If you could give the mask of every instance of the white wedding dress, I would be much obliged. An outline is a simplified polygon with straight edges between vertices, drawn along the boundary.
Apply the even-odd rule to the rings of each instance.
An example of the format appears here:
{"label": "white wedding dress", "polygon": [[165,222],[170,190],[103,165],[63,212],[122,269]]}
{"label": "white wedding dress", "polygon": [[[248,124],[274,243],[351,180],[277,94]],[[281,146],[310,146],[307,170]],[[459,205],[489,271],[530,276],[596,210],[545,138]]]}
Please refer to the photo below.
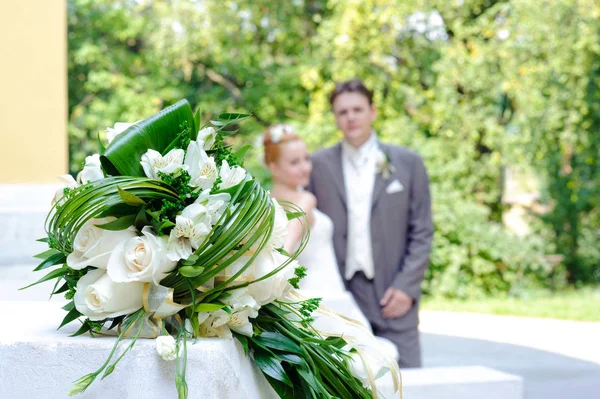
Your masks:
{"label": "white wedding dress", "polygon": [[[299,264],[307,268],[307,276],[300,281],[300,293],[307,297],[322,297],[322,304],[346,317],[357,321],[364,325],[372,333],[369,322],[356,303],[351,293],[346,290],[338,268],[332,241],[334,225],[331,219],[325,214],[316,208],[313,212],[314,221],[310,231],[310,238],[305,248],[298,258]],[[387,352],[394,354],[393,358],[397,359],[397,350],[394,344],[385,338],[377,337],[377,341],[384,347]],[[333,324],[317,319],[316,324],[322,327],[326,324]]]}

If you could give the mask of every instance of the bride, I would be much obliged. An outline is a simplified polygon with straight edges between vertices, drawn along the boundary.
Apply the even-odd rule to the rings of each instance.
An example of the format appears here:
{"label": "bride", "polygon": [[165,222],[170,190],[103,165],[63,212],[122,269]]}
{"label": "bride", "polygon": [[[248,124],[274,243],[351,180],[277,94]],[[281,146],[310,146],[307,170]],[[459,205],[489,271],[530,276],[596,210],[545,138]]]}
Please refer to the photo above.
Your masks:
{"label": "bride", "polygon": [[[272,175],[273,186],[271,192],[273,198],[292,202],[300,207],[306,213],[310,226],[310,238],[304,250],[298,258],[299,264],[307,268],[307,276],[300,281],[300,293],[307,297],[321,297],[323,304],[345,317],[358,321],[372,333],[371,327],[367,319],[361,311],[350,293],[346,290],[337,266],[332,239],[334,226],[330,218],[316,208],[316,200],[312,193],[302,190],[308,183],[312,168],[311,160],[305,144],[290,125],[272,125],[263,135],[264,153],[264,161]],[[284,246],[288,252],[294,252],[302,234],[302,227],[299,220],[295,219],[288,224],[288,232]],[[381,350],[397,359],[397,349],[391,341],[381,337],[376,337]],[[330,318],[326,320],[315,320],[316,324],[324,328],[335,328]]]}

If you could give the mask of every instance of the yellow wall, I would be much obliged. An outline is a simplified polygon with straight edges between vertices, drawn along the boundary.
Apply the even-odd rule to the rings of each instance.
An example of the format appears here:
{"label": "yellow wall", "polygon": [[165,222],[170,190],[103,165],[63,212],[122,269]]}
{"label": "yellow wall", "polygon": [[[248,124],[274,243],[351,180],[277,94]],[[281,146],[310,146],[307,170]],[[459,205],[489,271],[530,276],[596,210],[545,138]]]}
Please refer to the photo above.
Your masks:
{"label": "yellow wall", "polygon": [[65,0],[22,0],[16,1],[0,0],[0,7],[0,104],[0,183],[34,183],[55,182],[56,176],[67,172],[68,165],[67,128],[66,4]]}

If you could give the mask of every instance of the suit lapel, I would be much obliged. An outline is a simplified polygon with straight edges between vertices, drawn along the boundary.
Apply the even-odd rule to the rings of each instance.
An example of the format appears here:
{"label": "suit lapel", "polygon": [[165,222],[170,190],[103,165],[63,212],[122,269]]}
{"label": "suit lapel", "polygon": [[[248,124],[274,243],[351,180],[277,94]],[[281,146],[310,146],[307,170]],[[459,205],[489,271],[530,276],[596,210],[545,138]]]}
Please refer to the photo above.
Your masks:
{"label": "suit lapel", "polygon": [[[376,175],[373,190],[371,202],[372,206],[370,207],[372,211],[375,207],[385,186],[386,180],[383,179],[382,174],[378,171],[376,171]],[[383,144],[378,141],[377,144],[379,149],[385,152],[387,147]]]}
{"label": "suit lapel", "polygon": [[328,163],[330,170],[334,176],[333,183],[336,188],[344,206],[347,206],[346,191],[345,182],[342,163],[342,148],[341,143],[336,144],[332,149],[333,154]]}

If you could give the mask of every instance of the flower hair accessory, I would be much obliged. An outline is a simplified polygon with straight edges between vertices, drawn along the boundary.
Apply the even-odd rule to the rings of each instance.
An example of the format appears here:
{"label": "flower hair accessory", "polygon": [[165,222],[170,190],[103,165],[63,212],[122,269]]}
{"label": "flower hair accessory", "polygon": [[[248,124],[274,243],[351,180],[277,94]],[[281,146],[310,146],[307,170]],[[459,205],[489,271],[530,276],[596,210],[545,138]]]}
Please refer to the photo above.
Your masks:
{"label": "flower hair accessory", "polygon": [[287,124],[280,124],[273,126],[269,131],[269,133],[270,139],[272,143],[279,143],[285,134],[293,134],[295,133],[295,129],[291,126]]}
{"label": "flower hair accessory", "polygon": [[391,165],[389,155],[388,153],[379,148],[377,155],[376,167],[377,173],[381,174],[384,180],[388,180],[395,171],[394,165]]}

